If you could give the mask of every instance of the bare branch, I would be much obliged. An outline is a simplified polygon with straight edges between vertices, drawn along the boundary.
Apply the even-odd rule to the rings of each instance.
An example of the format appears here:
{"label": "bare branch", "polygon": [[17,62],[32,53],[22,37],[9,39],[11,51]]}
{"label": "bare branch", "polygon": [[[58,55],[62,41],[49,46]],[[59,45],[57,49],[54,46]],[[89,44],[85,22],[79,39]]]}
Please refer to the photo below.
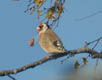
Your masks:
{"label": "bare branch", "polygon": [[[28,69],[37,67],[37,66],[42,64],[50,60],[53,60],[64,56],[72,54],[73,55],[79,54],[82,53],[88,53],[92,56],[90,57],[98,58],[102,58],[102,54],[101,53],[91,49],[87,48],[83,47],[85,48],[81,48],[76,50],[71,50],[67,52],[62,54],[58,54],[50,56],[46,56],[43,58],[30,64],[28,64],[19,68],[14,69],[10,70],[6,70],[0,71],[0,76],[7,76],[11,74],[15,74],[26,70]],[[71,57],[71,56],[70,55],[70,57]]]}

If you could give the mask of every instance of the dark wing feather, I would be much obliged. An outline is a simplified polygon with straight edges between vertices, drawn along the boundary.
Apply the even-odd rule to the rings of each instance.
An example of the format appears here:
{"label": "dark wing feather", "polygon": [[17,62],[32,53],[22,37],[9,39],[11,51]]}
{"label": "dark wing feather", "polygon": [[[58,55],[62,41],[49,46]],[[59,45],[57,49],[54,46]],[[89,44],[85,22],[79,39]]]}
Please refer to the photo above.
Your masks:
{"label": "dark wing feather", "polygon": [[55,41],[54,41],[53,45],[57,47],[57,49],[64,51],[65,51],[65,49],[61,41],[57,40]]}

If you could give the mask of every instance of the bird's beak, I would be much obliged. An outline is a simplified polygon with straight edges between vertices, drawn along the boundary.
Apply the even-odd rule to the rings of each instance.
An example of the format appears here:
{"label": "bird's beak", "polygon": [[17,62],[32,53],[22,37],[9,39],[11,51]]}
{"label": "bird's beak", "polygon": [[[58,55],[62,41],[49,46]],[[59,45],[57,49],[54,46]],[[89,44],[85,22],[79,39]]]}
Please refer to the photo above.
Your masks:
{"label": "bird's beak", "polygon": [[38,33],[39,32],[42,30],[38,27],[40,26],[36,27]]}
{"label": "bird's beak", "polygon": [[42,24],[41,24],[36,28],[38,33],[39,32],[42,30],[41,28],[39,27],[44,25]]}

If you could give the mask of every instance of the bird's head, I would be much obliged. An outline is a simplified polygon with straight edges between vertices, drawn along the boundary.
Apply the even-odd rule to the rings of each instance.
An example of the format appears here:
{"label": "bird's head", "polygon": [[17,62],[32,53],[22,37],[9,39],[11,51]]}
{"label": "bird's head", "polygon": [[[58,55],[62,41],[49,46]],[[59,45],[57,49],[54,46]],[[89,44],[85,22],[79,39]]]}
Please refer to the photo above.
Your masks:
{"label": "bird's head", "polygon": [[48,25],[44,23],[45,24],[41,24],[37,27],[37,31],[40,33],[42,33],[46,31],[49,27]]}

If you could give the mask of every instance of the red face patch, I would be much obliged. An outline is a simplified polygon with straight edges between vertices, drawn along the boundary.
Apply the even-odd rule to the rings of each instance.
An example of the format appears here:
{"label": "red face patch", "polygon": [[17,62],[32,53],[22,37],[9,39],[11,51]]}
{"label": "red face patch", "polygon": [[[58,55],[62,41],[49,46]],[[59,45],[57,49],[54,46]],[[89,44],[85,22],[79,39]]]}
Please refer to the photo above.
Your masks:
{"label": "red face patch", "polygon": [[43,24],[38,25],[41,26],[43,26]]}
{"label": "red face patch", "polygon": [[41,24],[37,27],[37,31],[40,32],[42,30],[43,24]]}

